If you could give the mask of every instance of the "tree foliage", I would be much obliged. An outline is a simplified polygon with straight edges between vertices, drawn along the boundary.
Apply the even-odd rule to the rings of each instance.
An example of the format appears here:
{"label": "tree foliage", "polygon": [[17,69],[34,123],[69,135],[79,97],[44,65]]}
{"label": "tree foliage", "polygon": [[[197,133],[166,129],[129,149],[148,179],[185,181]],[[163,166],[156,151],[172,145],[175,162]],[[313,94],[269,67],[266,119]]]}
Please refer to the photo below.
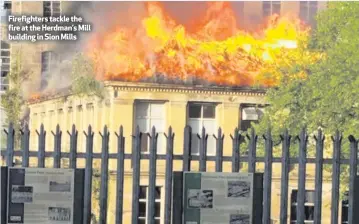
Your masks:
{"label": "tree foliage", "polygon": [[79,53],[74,56],[72,63],[71,76],[72,83],[71,84],[71,90],[73,94],[80,95],[95,95],[103,99],[105,92],[102,83],[95,79],[95,74],[94,65],[91,59],[87,57],[83,53]]}
{"label": "tree foliage", "polygon": [[[317,20],[317,29],[314,33],[308,46],[310,51],[323,55],[319,60],[306,67],[298,67],[296,63],[292,63],[290,67],[296,69],[306,74],[306,78],[293,79],[289,81],[284,78],[279,86],[268,91],[268,100],[270,105],[261,123],[258,127],[260,129],[267,125],[271,125],[274,131],[285,128],[289,128],[292,133],[298,133],[301,128],[305,126],[311,131],[317,130],[318,127],[323,128],[326,133],[331,134],[337,129],[344,132],[344,135],[353,134],[359,127],[359,104],[357,100],[359,96],[359,90],[357,87],[359,83],[359,40],[358,36],[359,32],[359,3],[355,2],[329,2],[328,9],[319,13]],[[290,73],[285,70],[285,74]]]}
{"label": "tree foliage", "polygon": [[[269,106],[259,124],[254,126],[262,134],[269,125],[277,138],[287,127],[293,136],[298,135],[302,128],[306,127],[310,134],[321,128],[327,136],[325,154],[330,157],[332,156],[332,142],[330,138],[338,129],[343,135],[343,144],[342,151],[347,158],[349,150],[349,142],[347,137],[352,134],[358,138],[359,122],[359,44],[359,2],[329,2],[327,9],[319,13],[317,17],[317,27],[308,43],[308,51],[321,55],[315,63],[309,63],[307,67],[298,67],[296,63],[291,63],[289,68],[305,73],[306,77],[289,80],[283,79],[278,87],[269,90],[267,96]],[[344,181],[347,181],[348,166],[342,168]],[[309,154],[314,155],[314,140],[309,145]],[[297,154],[299,148],[291,146],[291,155]],[[288,74],[289,70],[284,70],[284,75]]]}

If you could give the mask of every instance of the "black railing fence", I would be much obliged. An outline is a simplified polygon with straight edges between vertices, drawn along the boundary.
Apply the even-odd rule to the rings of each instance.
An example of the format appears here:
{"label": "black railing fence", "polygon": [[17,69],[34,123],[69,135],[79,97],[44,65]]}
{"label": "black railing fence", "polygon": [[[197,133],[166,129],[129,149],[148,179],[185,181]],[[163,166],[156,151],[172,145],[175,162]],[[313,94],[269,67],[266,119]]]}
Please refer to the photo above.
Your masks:
{"label": "black railing fence", "polygon": [[47,134],[42,124],[38,133],[38,148],[30,151],[30,132],[28,126],[20,131],[21,143],[21,150],[14,150],[15,131],[11,123],[6,131],[7,137],[7,148],[1,151],[1,155],[6,158],[6,166],[14,166],[14,157],[22,157],[21,163],[22,167],[29,167],[29,159],[33,157],[37,158],[38,167],[45,167],[45,158],[53,158],[53,168],[61,168],[61,159],[65,158],[69,160],[69,168],[76,168],[78,158],[85,158],[84,223],[87,224],[91,222],[92,214],[92,201],[91,196],[92,192],[93,164],[93,159],[101,159],[101,172],[99,210],[99,223],[104,224],[108,221],[107,212],[108,198],[109,160],[117,160],[116,183],[116,212],[115,216],[116,223],[123,223],[125,161],[130,159],[132,166],[132,224],[138,223],[141,168],[141,160],[149,160],[148,208],[147,223],[155,223],[155,205],[156,169],[157,160],[165,160],[165,192],[163,211],[165,224],[172,223],[172,209],[173,205],[172,196],[173,161],[182,161],[182,171],[191,171],[191,161],[199,161],[199,171],[206,171],[207,161],[215,161],[215,172],[223,172],[223,162],[231,162],[231,172],[240,172],[240,163],[248,163],[248,172],[256,172],[256,162],[264,163],[263,224],[271,224],[272,172],[273,163],[281,163],[280,208],[279,222],[285,224],[289,221],[288,208],[289,174],[291,165],[298,164],[298,174],[297,178],[298,184],[296,214],[296,223],[305,223],[306,183],[306,164],[315,164],[314,212],[313,223],[322,223],[322,208],[323,164],[332,165],[331,189],[331,224],[339,223],[340,181],[341,174],[340,167],[349,164],[348,223],[355,224],[353,210],[355,179],[357,175],[357,164],[358,140],[351,135],[348,139],[350,146],[350,158],[342,158],[342,136],[338,130],[332,137],[333,158],[323,158],[324,140],[324,135],[320,129],[314,136],[315,144],[315,158],[307,158],[308,136],[307,132],[303,129],[296,139],[298,143],[298,157],[290,159],[290,149],[294,139],[286,130],[281,136],[281,157],[273,157],[273,139],[269,130],[263,137],[264,143],[264,156],[259,158],[256,154],[258,148],[257,144],[259,140],[254,129],[250,130],[247,136],[248,144],[248,151],[244,157],[240,152],[242,135],[237,127],[227,139],[232,142],[232,156],[223,156],[224,135],[220,127],[216,136],[216,156],[207,156],[207,134],[204,128],[198,137],[200,141],[199,155],[191,155],[191,146],[192,130],[188,125],[184,129],[183,154],[174,154],[174,148],[175,134],[170,126],[166,135],[166,154],[157,154],[157,133],[155,127],[147,134],[150,139],[149,153],[141,154],[141,136],[147,133],[142,133],[137,126],[132,137],[132,153],[125,153],[125,139],[122,125],[111,137],[117,140],[117,153],[109,153],[109,142],[110,134],[106,125],[100,134],[102,141],[102,153],[94,153],[94,133],[90,125],[85,133],[86,139],[86,153],[77,152],[77,144],[78,132],[73,124],[71,132],[67,131],[70,138],[70,152],[61,152],[61,146],[62,132],[57,124],[56,131],[52,133],[54,137],[54,151],[45,150],[46,146],[45,141]]}

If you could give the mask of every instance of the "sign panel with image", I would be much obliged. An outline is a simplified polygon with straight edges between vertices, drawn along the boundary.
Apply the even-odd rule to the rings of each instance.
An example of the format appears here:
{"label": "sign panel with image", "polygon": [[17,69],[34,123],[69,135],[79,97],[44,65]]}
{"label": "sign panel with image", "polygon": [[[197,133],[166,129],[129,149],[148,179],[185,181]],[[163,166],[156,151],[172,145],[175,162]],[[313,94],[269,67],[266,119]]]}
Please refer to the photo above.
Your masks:
{"label": "sign panel with image", "polygon": [[15,223],[20,224],[32,224],[43,223],[54,224],[58,223],[65,224],[72,224],[73,222],[75,178],[75,170],[71,169],[32,168],[8,168],[8,182],[7,223],[11,224]]}
{"label": "sign panel with image", "polygon": [[252,224],[253,194],[253,174],[249,173],[218,173],[196,172],[184,172],[184,186],[183,190],[184,206],[184,224]]}

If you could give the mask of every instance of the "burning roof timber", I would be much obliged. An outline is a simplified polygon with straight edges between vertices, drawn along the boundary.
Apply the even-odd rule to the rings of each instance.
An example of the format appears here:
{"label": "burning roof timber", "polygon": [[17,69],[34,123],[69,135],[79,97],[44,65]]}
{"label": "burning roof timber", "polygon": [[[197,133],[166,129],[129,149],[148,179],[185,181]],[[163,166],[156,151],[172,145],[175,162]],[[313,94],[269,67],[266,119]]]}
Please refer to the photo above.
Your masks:
{"label": "burning roof timber", "polygon": [[[238,28],[234,13],[229,2],[209,2],[206,13],[199,18],[195,24],[185,26],[176,22],[166,11],[159,2],[146,2],[145,15],[135,17],[141,19],[130,26],[116,24],[107,29],[95,32],[86,42],[84,53],[91,59],[97,80],[104,82],[106,86],[129,86],[164,91],[168,89],[182,90],[248,93],[265,92],[265,89],[277,85],[281,79],[276,72],[280,63],[286,64],[290,61],[313,62],[316,56],[311,53],[305,54],[305,59],[298,46],[307,40],[309,28],[303,25],[299,19],[295,17],[274,15],[256,32],[246,32]],[[34,95],[28,102],[34,102],[62,95],[71,95],[69,89]],[[300,73],[293,76],[305,77],[305,74]],[[297,57],[292,55],[302,55]]]}

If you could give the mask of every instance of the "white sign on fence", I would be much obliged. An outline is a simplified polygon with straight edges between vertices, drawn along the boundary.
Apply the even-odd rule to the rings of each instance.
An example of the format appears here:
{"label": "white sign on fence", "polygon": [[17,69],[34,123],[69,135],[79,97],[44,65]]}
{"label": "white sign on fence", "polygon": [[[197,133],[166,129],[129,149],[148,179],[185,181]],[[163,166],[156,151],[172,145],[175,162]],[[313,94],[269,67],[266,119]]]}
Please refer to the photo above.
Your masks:
{"label": "white sign on fence", "polygon": [[40,223],[47,224],[53,224],[57,223],[66,224],[73,224],[74,202],[74,178],[75,174],[73,169],[30,168],[9,168],[8,175],[8,198],[7,223],[11,224],[15,223],[20,224],[36,224]]}
{"label": "white sign on fence", "polygon": [[184,224],[252,224],[253,195],[253,174],[249,173],[216,173],[194,172],[184,172]]}

